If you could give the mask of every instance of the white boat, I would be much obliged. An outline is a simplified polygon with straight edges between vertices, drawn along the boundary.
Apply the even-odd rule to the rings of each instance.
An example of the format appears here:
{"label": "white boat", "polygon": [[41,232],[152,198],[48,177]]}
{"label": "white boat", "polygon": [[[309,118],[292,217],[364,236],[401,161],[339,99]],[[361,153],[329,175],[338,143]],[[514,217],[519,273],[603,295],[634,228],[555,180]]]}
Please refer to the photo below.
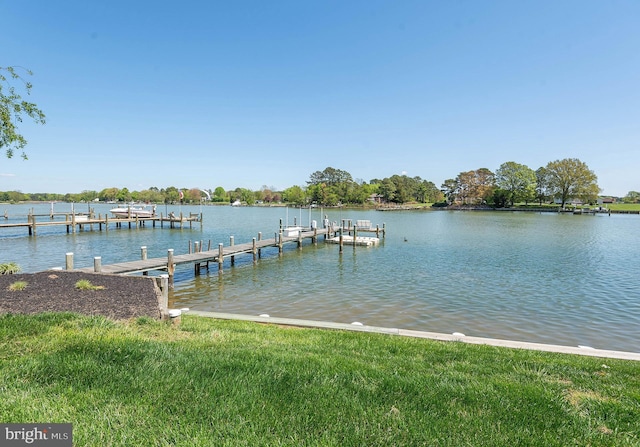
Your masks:
{"label": "white boat", "polygon": [[149,206],[125,206],[111,209],[110,212],[117,218],[147,218],[154,217],[156,208],[154,205],[151,209]]}
{"label": "white boat", "polygon": [[243,204],[238,200],[234,201],[232,204],[231,202],[231,206],[240,206]]}
{"label": "white boat", "polygon": [[288,237],[297,237],[302,230],[303,232],[303,228],[300,226],[289,226],[283,229],[283,236]]}

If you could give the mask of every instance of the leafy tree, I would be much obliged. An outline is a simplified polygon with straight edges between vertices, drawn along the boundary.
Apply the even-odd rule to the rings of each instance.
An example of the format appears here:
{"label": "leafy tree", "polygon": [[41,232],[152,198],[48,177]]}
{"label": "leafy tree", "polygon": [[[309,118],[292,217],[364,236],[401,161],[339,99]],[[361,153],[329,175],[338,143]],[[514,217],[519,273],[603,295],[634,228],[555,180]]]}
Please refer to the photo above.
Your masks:
{"label": "leafy tree", "polygon": [[191,189],[184,191],[184,200],[189,203],[200,203],[203,196],[203,194],[199,188],[191,188]]}
{"label": "leafy tree", "polygon": [[416,201],[423,203],[435,203],[441,201],[443,198],[443,194],[436,186],[433,182],[425,180],[419,183],[416,193]]}
{"label": "leafy tree", "polygon": [[9,202],[13,203],[17,202],[26,201],[30,200],[30,196],[19,191],[7,191],[3,193],[2,194],[2,201],[5,202]]}
{"label": "leafy tree", "polygon": [[[160,203],[164,202],[164,195],[161,191],[154,187],[148,189],[140,191],[135,195],[134,200],[136,200],[147,203]],[[131,196],[134,196],[133,192]]]}
{"label": "leafy tree", "polygon": [[115,201],[119,191],[119,189],[114,187],[112,188],[108,188],[104,189],[98,193],[98,196],[101,201]]}
{"label": "leafy tree", "polygon": [[629,191],[625,197],[623,198],[623,202],[628,203],[639,203],[640,201],[640,192],[633,191]]}
{"label": "leafy tree", "polygon": [[306,195],[304,191],[300,186],[295,185],[286,189],[283,193],[283,200],[288,203],[294,204],[298,206],[302,206],[306,204]]}
{"label": "leafy tree", "polygon": [[348,198],[348,202],[351,203],[363,204],[367,202],[371,194],[374,194],[377,188],[372,185],[365,183],[362,182],[358,183],[354,183],[352,190],[351,190]]}
{"label": "leafy tree", "polygon": [[324,171],[316,171],[310,175],[310,180],[306,183],[311,184],[317,184],[324,183],[331,186],[337,185],[341,183],[350,183],[354,181],[351,174],[346,171],[341,170],[330,167],[326,167]]}
{"label": "leafy tree", "polygon": [[240,191],[240,201],[249,204],[253,204],[255,200],[254,199],[254,193],[251,189],[241,188]]}
{"label": "leafy tree", "polygon": [[[23,86],[26,94],[30,96],[32,84],[24,79],[17,71],[15,67],[0,67],[0,148],[4,148],[7,158],[11,158],[16,150],[22,151],[21,155],[23,159],[28,159],[23,149],[27,145],[27,141],[19,132],[17,124],[23,121],[23,116],[27,116],[34,120],[37,124],[45,124],[45,115],[35,104],[24,100],[11,84],[9,80],[19,81]],[[31,76],[32,72],[26,69],[22,69],[27,75]]]}
{"label": "leafy tree", "polygon": [[164,190],[164,197],[165,203],[175,203],[179,201],[180,199],[180,194],[179,190],[175,187],[174,186],[170,186]]}
{"label": "leafy tree", "polygon": [[394,182],[390,179],[384,179],[379,185],[379,194],[381,194],[384,201],[387,202],[396,202],[396,186]]}
{"label": "leafy tree", "polygon": [[213,196],[212,201],[217,202],[223,202],[228,201],[227,193],[226,192],[224,188],[220,186],[216,187],[213,193]]}
{"label": "leafy tree", "polygon": [[79,200],[77,201],[84,202],[91,202],[98,198],[98,192],[90,190],[83,190],[79,195]]}
{"label": "leafy tree", "polygon": [[600,191],[597,182],[597,177],[595,173],[589,169],[587,165],[578,159],[572,158],[549,162],[546,167],[547,175],[547,186],[550,193],[561,201],[561,207],[564,207],[567,201],[572,198],[576,198],[580,199],[584,202],[595,202]]}
{"label": "leafy tree", "polygon": [[507,205],[512,206],[514,203],[522,201],[528,202],[533,197],[536,184],[536,176],[533,170],[524,165],[510,161],[502,164],[495,173],[495,183],[497,187],[507,192]]}
{"label": "leafy tree", "polygon": [[309,199],[323,205],[331,206],[341,202],[352,202],[354,195],[354,190],[356,185],[350,173],[339,169],[328,167],[323,171],[317,171],[311,174],[308,183],[307,181],[308,189]]}
{"label": "leafy tree", "polygon": [[270,203],[274,201],[274,196],[273,187],[269,187],[265,185],[263,185],[261,189],[261,199],[259,200],[263,200],[265,202]]}
{"label": "leafy tree", "polygon": [[493,193],[491,200],[494,207],[499,208],[503,208],[510,204],[511,192],[500,188],[496,188]]}
{"label": "leafy tree", "polygon": [[544,202],[548,201],[550,196],[548,192],[548,188],[547,171],[545,167],[539,167],[535,172],[536,182],[535,193],[535,197],[539,202],[540,206]]}
{"label": "leafy tree", "polygon": [[459,187],[457,179],[446,179],[441,186],[442,192],[446,199],[449,204],[453,203],[457,200],[459,189]]}
{"label": "leafy tree", "polygon": [[464,204],[473,204],[486,202],[492,197],[494,186],[494,174],[486,168],[482,168],[472,171],[461,172],[456,178],[457,190],[456,194],[458,199]]}
{"label": "leafy tree", "polygon": [[126,187],[120,190],[119,190],[116,196],[116,200],[122,202],[128,202],[132,200],[132,198],[131,194],[127,188]]}

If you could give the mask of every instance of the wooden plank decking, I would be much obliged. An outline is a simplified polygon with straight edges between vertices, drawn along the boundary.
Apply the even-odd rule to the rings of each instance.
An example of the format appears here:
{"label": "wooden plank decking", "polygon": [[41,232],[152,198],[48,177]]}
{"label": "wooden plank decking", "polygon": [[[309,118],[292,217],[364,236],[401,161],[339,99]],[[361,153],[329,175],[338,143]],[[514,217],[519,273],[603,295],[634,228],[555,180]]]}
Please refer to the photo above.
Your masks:
{"label": "wooden plank decking", "polygon": [[[200,265],[212,262],[219,263],[228,257],[245,254],[251,254],[255,251],[255,256],[258,256],[258,250],[270,247],[280,247],[279,238],[272,238],[259,241],[255,239],[255,247],[253,242],[224,246],[220,244],[214,249],[185,254],[171,256],[118,263],[101,266],[100,270],[102,273],[117,274],[130,274],[161,270],[168,271],[171,273],[170,258],[174,267],[178,265],[194,264],[198,270]],[[300,242],[305,239],[326,235],[330,231],[322,229],[315,231],[314,230],[302,231],[299,236],[282,236],[282,245],[295,242]],[[80,268],[76,270],[87,272],[95,272],[95,267]]]}
{"label": "wooden plank decking", "polygon": [[202,218],[201,214],[191,214],[188,216],[165,216],[143,217],[119,218],[104,216],[97,217],[85,215],[75,215],[65,214],[65,220],[58,220],[40,221],[36,219],[37,215],[27,215],[27,222],[9,223],[0,223],[0,229],[5,228],[22,228],[26,227],[30,236],[36,236],[38,227],[62,226],[66,226],[66,233],[75,233],[76,231],[93,230],[95,225],[100,231],[104,228],[107,232],[110,225],[115,225],[116,228],[122,228],[124,224],[131,228],[136,228],[145,226],[147,222],[150,222],[154,228],[158,222],[162,229],[166,223],[169,228],[183,228],[184,225],[191,227],[194,222],[202,223]]}
{"label": "wooden plank decking", "polygon": [[[319,229],[304,228],[297,232],[297,235],[285,236],[283,230],[273,238],[267,239],[255,238],[250,242],[225,246],[221,243],[215,248],[208,250],[197,249],[193,253],[174,255],[170,248],[166,257],[147,259],[104,265],[97,264],[92,267],[81,268],[76,270],[86,272],[97,272],[115,274],[128,274],[145,273],[151,271],[167,271],[172,278],[176,265],[193,264],[197,275],[202,267],[212,262],[217,264],[221,271],[224,260],[229,258],[234,259],[235,255],[252,254],[255,262],[260,255],[260,250],[269,247],[278,247],[281,252],[284,244],[295,243],[301,248],[303,240],[310,239],[316,244],[319,236],[326,238],[345,231],[345,228],[332,227]],[[387,230],[383,227],[382,229],[378,228],[360,229],[356,231],[383,233]],[[339,248],[342,252],[342,243]],[[343,245],[349,245],[348,241]]]}

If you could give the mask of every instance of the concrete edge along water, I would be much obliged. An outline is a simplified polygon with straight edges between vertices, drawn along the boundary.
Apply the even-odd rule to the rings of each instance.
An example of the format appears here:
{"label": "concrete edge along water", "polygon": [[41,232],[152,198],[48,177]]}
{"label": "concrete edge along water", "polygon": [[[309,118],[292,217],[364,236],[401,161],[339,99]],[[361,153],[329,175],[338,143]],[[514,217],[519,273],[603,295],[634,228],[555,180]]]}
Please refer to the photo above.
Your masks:
{"label": "concrete edge along water", "polygon": [[356,322],[350,324],[298,319],[271,317],[265,314],[258,316],[189,310],[189,314],[210,318],[240,320],[300,327],[331,329],[376,333],[428,339],[443,341],[453,341],[466,343],[518,349],[522,349],[557,353],[627,360],[640,361],[640,353],[597,349],[587,346],[578,346],[578,347],[537,343],[468,336],[460,333],[449,334],[392,328],[369,326]]}

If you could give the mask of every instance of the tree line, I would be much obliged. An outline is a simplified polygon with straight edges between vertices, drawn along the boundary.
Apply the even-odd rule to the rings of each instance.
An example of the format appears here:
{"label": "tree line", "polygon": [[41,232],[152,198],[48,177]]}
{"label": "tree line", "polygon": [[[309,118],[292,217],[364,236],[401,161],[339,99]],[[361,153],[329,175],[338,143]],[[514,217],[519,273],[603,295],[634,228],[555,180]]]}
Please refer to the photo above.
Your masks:
{"label": "tree line", "polygon": [[[571,200],[578,199],[585,203],[595,203],[600,192],[596,175],[583,161],[573,158],[550,162],[534,171],[525,165],[511,161],[503,163],[495,172],[485,168],[461,172],[454,178],[446,179],[439,188],[432,182],[418,176],[396,175],[380,179],[372,179],[368,182],[353,178],[349,172],[331,167],[312,173],[304,186],[295,185],[280,191],[264,185],[258,191],[239,187],[232,190],[226,190],[220,186],[214,189],[180,188],[173,186],[165,188],[151,187],[141,191],[131,191],[126,188],[107,188],[100,191],[84,191],[78,194],[24,193],[14,191],[0,192],[0,201],[13,202],[25,201],[114,202],[177,203],[194,204],[207,202],[257,204],[285,203],[297,206],[328,206],[378,204],[432,203],[441,206],[475,206],[508,207],[518,203],[550,203],[555,201],[563,207]],[[631,203],[640,203],[640,193],[631,190],[623,201]]]}
{"label": "tree line", "polygon": [[512,161],[504,163],[497,169],[495,173],[485,168],[460,173],[455,179],[448,179],[442,184],[442,189],[449,203],[460,203],[466,205],[486,204],[496,207],[506,207],[521,202],[527,203],[536,201],[540,204],[551,201],[558,201],[563,208],[570,199],[577,199],[585,203],[595,203],[600,192],[596,174],[583,162],[575,158],[569,158],[550,162],[546,166],[533,170],[527,166]]}

